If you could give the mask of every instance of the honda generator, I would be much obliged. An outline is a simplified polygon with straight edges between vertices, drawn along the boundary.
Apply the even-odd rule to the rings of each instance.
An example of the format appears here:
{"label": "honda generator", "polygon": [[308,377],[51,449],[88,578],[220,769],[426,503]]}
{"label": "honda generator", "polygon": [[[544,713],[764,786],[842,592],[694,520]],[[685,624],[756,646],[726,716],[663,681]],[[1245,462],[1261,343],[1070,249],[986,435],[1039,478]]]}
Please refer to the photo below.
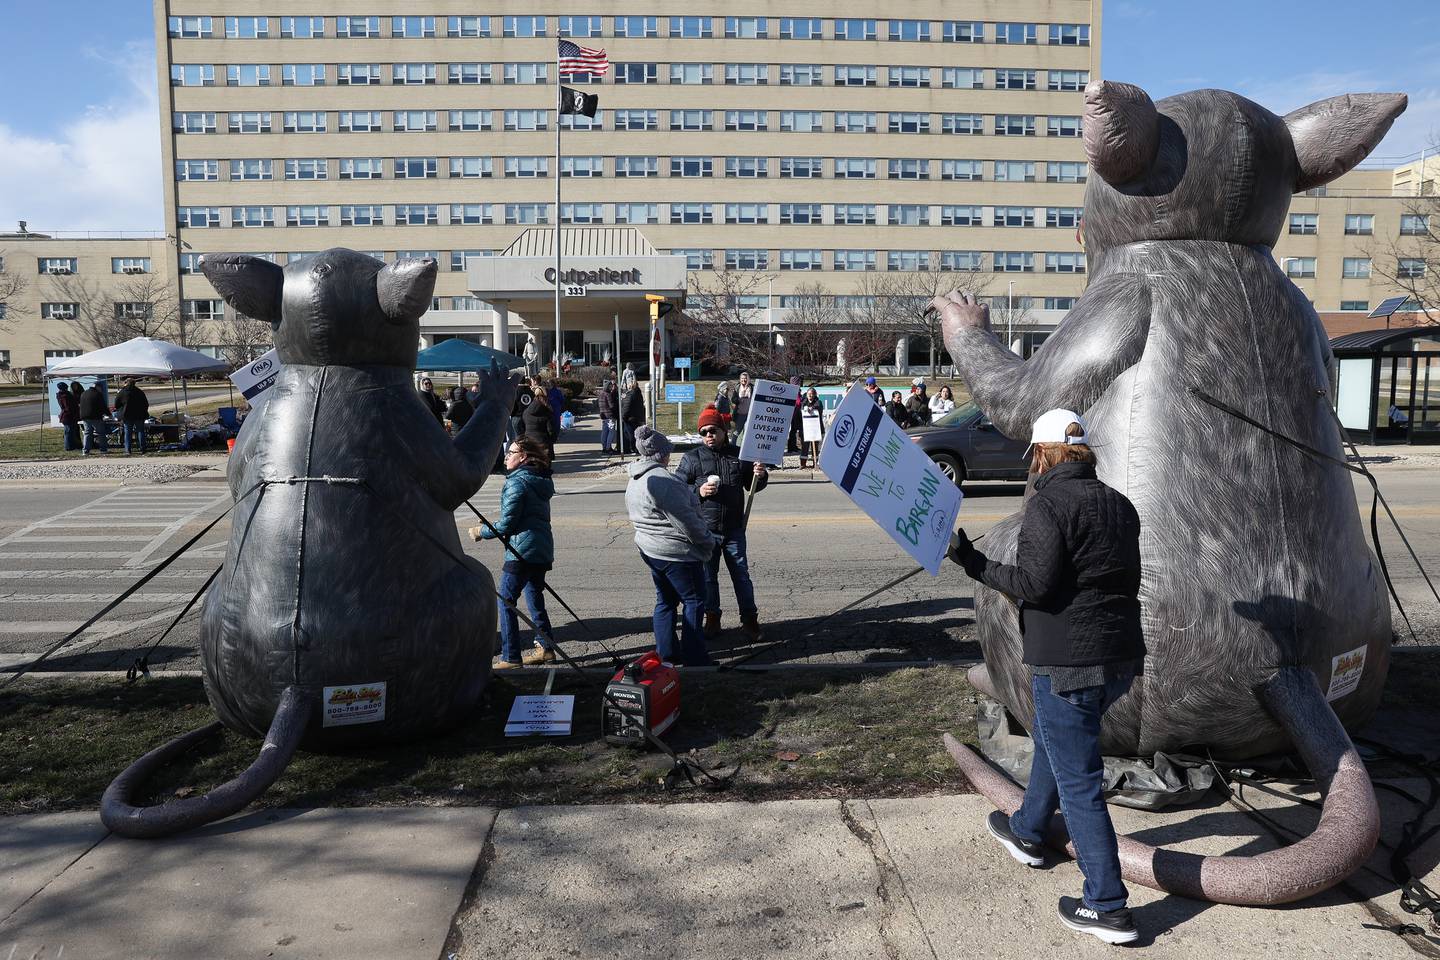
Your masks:
{"label": "honda generator", "polygon": [[612,744],[642,746],[647,743],[644,730],[659,737],[678,720],[680,705],[679,673],[674,666],[663,661],[656,651],[651,651],[617,671],[607,686],[605,698],[602,702],[602,728],[606,741]]}

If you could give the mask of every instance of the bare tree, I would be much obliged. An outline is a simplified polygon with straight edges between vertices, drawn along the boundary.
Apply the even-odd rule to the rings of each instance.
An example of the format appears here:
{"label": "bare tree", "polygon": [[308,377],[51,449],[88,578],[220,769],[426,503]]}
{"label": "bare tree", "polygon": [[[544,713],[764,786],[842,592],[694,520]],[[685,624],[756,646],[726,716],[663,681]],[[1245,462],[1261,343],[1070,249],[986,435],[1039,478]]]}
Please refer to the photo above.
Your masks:
{"label": "bare tree", "polygon": [[16,321],[8,307],[10,301],[16,300],[25,293],[29,284],[28,278],[22,274],[10,269],[4,250],[0,250],[0,330],[9,330]]}
{"label": "bare tree", "polygon": [[55,302],[72,305],[73,315],[70,321],[83,346],[106,347],[137,337],[171,338],[183,330],[178,305],[168,286],[158,276],[147,274],[127,277],[118,283],[108,286],[75,274],[61,274],[50,278]]}
{"label": "bare tree", "polygon": [[255,358],[269,350],[273,344],[273,332],[270,324],[247,316],[232,309],[227,309],[223,319],[215,322],[216,342],[225,360],[235,368]]}
{"label": "bare tree", "polygon": [[[1427,325],[1440,325],[1440,196],[1436,193],[1435,180],[1425,180],[1428,164],[1418,171],[1419,189],[1405,204],[1399,235],[1373,245],[1365,251],[1370,258],[1372,274],[1384,280],[1395,292],[1405,294],[1410,303],[1406,308],[1415,312],[1420,323]],[[1440,143],[1430,149],[1440,149]]]}
{"label": "bare tree", "polygon": [[921,271],[879,274],[876,286],[890,327],[896,335],[920,339],[929,345],[929,372],[934,375],[942,346],[938,312],[928,310],[931,300],[950,289],[946,285],[948,278],[944,273]]}
{"label": "bare tree", "polygon": [[[784,355],[785,365],[790,374],[800,375],[809,379],[827,375],[838,364],[837,347],[844,334],[841,328],[842,315],[830,290],[821,283],[803,284],[790,295],[791,303],[785,315],[783,335],[785,343]],[[847,371],[839,370],[843,377]]]}
{"label": "bare tree", "polygon": [[693,356],[720,364],[737,364],[758,373],[772,371],[776,365],[777,353],[773,337],[765,328],[766,310],[758,305],[769,277],[763,274],[723,270],[692,272],[685,313],[671,327],[672,336],[693,341]]}

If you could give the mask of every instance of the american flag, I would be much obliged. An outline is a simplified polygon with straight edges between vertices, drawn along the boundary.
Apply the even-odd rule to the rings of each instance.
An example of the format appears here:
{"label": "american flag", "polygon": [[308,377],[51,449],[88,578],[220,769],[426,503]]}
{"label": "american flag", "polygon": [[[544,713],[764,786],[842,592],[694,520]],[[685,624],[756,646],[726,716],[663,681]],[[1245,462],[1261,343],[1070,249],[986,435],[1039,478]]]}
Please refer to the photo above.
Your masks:
{"label": "american flag", "polygon": [[609,63],[604,50],[584,47],[562,38],[559,42],[559,70],[562,74],[589,73],[596,76],[602,76],[608,71]]}

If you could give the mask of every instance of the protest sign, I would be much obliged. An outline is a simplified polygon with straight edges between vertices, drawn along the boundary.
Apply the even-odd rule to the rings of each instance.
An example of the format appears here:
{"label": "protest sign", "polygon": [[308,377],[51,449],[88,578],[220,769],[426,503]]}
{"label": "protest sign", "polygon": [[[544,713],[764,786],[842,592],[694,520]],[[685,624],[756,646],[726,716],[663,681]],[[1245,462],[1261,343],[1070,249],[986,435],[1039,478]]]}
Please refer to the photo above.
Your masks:
{"label": "protest sign", "polygon": [[819,442],[822,438],[821,414],[817,413],[813,415],[802,415],[802,438],[804,442]]}
{"label": "protest sign", "polygon": [[789,432],[799,393],[799,385],[759,380],[755,384],[739,453],[740,459],[770,465],[782,464]]}
{"label": "protest sign", "polygon": [[504,730],[505,736],[544,735],[564,736],[571,733],[575,695],[522,695],[516,697]]}
{"label": "protest sign", "polygon": [[820,454],[820,470],[932,575],[937,574],[947,549],[961,502],[961,490],[942,475],[934,463],[862,389],[851,389],[837,409]]}
{"label": "protest sign", "polygon": [[230,376],[232,383],[250,405],[253,412],[258,412],[269,398],[266,392],[273,386],[281,366],[277,350],[272,349],[260,357],[235,370]]}

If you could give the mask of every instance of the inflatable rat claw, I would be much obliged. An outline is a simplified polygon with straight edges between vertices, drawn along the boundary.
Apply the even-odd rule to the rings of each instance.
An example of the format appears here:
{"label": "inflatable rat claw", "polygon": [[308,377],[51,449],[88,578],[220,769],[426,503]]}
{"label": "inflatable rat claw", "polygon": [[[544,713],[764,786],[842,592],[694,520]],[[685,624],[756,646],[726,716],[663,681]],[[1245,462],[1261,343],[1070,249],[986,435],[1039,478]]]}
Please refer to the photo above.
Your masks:
{"label": "inflatable rat claw", "polygon": [[[1310,835],[1285,848],[1251,856],[1204,856],[1160,849],[1123,836],[1118,838],[1123,878],[1150,888],[1197,899],[1236,905],[1275,905],[1295,901],[1329,888],[1361,866],[1375,848],[1379,834],[1379,814],[1373,790],[1362,760],[1325,700],[1309,670],[1292,667],[1280,669],[1259,693],[1295,743],[1325,797],[1319,824]],[[1019,808],[1023,794],[1016,784],[970,748],[945,735],[945,745],[971,784],[1007,815]],[[1053,819],[1046,843],[1075,855],[1059,816]]]}

